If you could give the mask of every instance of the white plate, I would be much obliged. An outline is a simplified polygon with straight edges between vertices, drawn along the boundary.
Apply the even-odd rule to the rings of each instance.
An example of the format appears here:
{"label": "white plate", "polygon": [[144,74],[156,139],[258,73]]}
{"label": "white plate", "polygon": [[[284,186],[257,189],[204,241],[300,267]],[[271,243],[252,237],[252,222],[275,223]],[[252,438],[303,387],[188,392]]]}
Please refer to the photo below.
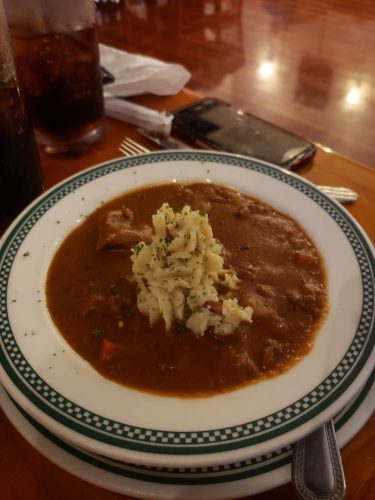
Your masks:
{"label": "white plate", "polygon": [[[264,456],[222,467],[189,470],[167,469],[153,469],[115,462],[78,449],[58,439],[13,403],[0,385],[0,402],[8,418],[25,439],[45,456],[63,469],[89,482],[110,490],[135,497],[166,500],[172,499],[187,500],[195,499],[214,500],[240,497],[254,494],[277,487],[290,481],[291,471],[292,449],[288,447]],[[364,425],[375,409],[375,372],[373,372],[363,389],[334,419],[339,446],[343,447],[359,430]]]}
{"label": "white plate", "polygon": [[[145,465],[178,466],[209,466],[240,461],[281,448],[300,438],[336,414],[358,391],[370,374],[374,361],[374,255],[368,239],[346,211],[301,178],[258,161],[221,153],[188,151],[155,153],[113,161],[96,167],[70,178],[43,195],[18,218],[2,239],[0,267],[3,278],[0,291],[1,369],[1,381],[12,396],[30,415],[59,437],[78,446],[112,458]],[[126,388],[104,378],[74,352],[55,328],[48,314],[44,292],[46,273],[55,251],[66,235],[103,202],[135,187],[159,182],[192,181],[198,180],[228,185],[259,198],[295,218],[313,239],[324,259],[328,273],[329,315],[320,330],[313,350],[288,372],[270,380],[224,394],[207,398],[185,399],[157,396]]]}

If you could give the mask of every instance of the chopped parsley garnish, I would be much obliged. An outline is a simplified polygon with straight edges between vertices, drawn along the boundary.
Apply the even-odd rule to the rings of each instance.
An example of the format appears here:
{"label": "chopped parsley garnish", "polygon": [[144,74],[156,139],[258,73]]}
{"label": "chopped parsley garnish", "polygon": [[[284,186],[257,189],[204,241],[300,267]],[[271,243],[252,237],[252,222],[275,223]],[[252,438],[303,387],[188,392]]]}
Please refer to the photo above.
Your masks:
{"label": "chopped parsley garnish", "polygon": [[144,246],[144,243],[141,242],[133,246],[131,250],[132,250],[133,254],[138,255],[141,250]]}
{"label": "chopped parsley garnish", "polygon": [[90,306],[87,311],[87,316],[89,317],[94,315],[96,311],[96,310],[95,306]]}
{"label": "chopped parsley garnish", "polygon": [[185,333],[187,328],[185,323],[181,322],[182,321],[177,321],[175,325],[175,329],[177,333]]}
{"label": "chopped parsley garnish", "polygon": [[98,329],[96,329],[91,332],[91,336],[95,339],[97,339],[101,337],[102,335],[102,331]]}

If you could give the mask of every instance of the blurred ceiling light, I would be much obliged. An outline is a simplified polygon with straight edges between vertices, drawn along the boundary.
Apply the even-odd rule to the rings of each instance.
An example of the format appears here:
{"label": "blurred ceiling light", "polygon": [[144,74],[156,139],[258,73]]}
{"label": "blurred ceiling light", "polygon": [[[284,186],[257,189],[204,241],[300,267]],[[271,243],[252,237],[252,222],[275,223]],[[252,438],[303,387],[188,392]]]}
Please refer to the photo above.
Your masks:
{"label": "blurred ceiling light", "polygon": [[215,14],[215,4],[211,1],[207,1],[209,2],[204,2],[204,15],[210,16]]}
{"label": "blurred ceiling light", "polygon": [[258,68],[258,75],[264,80],[271,78],[274,72],[274,63],[270,61],[263,61]]}
{"label": "blurred ceiling light", "polygon": [[359,88],[360,87],[352,87],[347,94],[345,99],[347,103],[351,105],[355,105],[359,103],[361,99],[361,92]]}
{"label": "blurred ceiling light", "polygon": [[213,42],[216,41],[217,36],[216,35],[215,30],[214,32],[211,28],[205,27],[204,30],[204,36],[205,40],[209,42]]}

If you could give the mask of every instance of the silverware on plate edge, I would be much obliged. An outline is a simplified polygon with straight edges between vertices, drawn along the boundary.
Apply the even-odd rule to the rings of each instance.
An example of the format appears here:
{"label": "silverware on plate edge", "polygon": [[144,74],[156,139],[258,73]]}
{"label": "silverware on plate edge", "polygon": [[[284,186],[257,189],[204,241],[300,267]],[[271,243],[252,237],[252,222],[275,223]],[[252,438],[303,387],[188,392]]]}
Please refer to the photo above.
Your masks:
{"label": "silverware on plate edge", "polygon": [[292,473],[292,482],[300,499],[305,500],[341,500],[345,497],[346,485],[339,447],[336,440],[336,436],[333,421],[331,420],[324,425],[302,439],[295,443],[293,452]]}
{"label": "silverware on plate edge", "polygon": [[[164,149],[169,149],[180,150],[189,149],[187,145],[180,141],[170,136],[151,131],[145,129],[139,128],[138,131],[141,135]],[[328,196],[343,204],[351,203],[357,200],[358,194],[354,191],[348,188],[342,187],[317,185],[317,187]],[[151,151],[130,138],[126,137],[122,142],[119,148],[120,152],[127,156],[137,154]]]}

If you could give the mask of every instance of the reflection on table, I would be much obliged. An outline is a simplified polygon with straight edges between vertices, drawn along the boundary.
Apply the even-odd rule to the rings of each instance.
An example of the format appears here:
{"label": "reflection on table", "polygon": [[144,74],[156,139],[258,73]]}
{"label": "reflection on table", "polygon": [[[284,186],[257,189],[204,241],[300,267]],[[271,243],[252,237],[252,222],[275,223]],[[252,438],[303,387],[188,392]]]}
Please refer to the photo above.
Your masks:
{"label": "reflection on table", "polygon": [[372,131],[375,127],[375,115],[373,111],[375,69],[372,58],[375,47],[375,3],[365,0],[359,2],[318,0],[314,1],[266,0],[245,1],[241,0],[129,0],[99,0],[98,5],[98,18],[100,37],[103,42],[125,48],[131,52],[141,53],[184,64],[193,74],[188,87],[206,95],[220,97],[245,110],[316,142],[323,144],[350,158],[367,165],[375,166],[372,144]]}

